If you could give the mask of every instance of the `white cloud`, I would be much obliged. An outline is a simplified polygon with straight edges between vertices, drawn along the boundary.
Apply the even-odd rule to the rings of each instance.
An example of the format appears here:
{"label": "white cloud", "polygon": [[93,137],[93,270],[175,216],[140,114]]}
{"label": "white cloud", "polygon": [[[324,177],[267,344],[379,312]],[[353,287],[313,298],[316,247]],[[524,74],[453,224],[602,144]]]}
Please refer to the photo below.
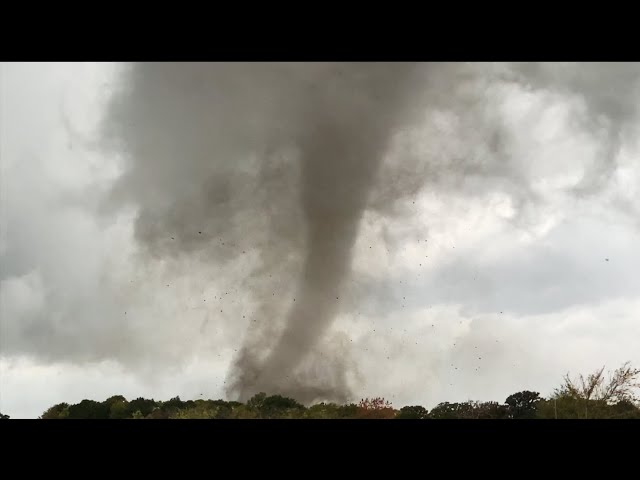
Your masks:
{"label": "white cloud", "polygon": [[504,401],[509,394],[526,389],[538,391],[547,396],[560,384],[565,373],[590,372],[604,365],[612,370],[629,360],[636,364],[640,363],[637,341],[640,336],[640,298],[574,306],[547,314],[518,316],[498,311],[482,314],[466,313],[463,306],[443,304],[411,311],[401,309],[386,317],[342,317],[335,328],[346,332],[354,342],[353,354],[364,381],[357,392],[362,396],[383,396],[397,405],[420,404],[431,408],[441,401],[465,401],[471,399]]}
{"label": "white cloud", "polygon": [[78,365],[56,363],[48,364],[37,363],[24,358],[0,359],[0,379],[2,386],[0,393],[0,411],[12,418],[37,418],[48,408],[56,404],[64,402],[71,404],[87,399],[102,401],[114,395],[123,395],[130,400],[140,397],[164,400],[179,396],[183,399],[214,398],[224,398],[224,377],[228,363],[221,361],[191,361],[179,369],[171,369],[161,372],[153,370],[136,374],[111,361]]}

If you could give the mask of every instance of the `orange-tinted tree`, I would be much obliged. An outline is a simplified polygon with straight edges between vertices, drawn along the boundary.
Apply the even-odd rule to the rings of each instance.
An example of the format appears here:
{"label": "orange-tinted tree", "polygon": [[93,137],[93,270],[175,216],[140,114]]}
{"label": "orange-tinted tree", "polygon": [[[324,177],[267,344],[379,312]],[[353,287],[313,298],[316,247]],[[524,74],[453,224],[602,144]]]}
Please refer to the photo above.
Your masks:
{"label": "orange-tinted tree", "polygon": [[362,419],[391,419],[395,417],[395,411],[390,403],[381,397],[376,397],[371,399],[367,398],[361,400],[358,404],[355,417]]}

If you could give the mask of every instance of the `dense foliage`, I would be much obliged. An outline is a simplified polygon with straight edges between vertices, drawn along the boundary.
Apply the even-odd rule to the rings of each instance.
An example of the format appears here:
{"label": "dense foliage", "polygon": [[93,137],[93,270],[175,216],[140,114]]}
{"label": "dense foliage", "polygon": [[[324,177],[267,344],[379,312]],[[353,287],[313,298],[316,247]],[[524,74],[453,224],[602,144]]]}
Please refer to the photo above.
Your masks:
{"label": "dense foliage", "polygon": [[[263,393],[259,393],[245,403],[220,400],[182,400],[178,397],[165,401],[140,398],[129,401],[123,396],[113,396],[101,402],[86,399],[77,404],[60,403],[46,410],[40,418],[45,419],[557,419],[640,419],[640,403],[635,394],[639,386],[640,371],[626,363],[605,379],[602,369],[586,377],[581,376],[574,380],[567,375],[562,385],[548,398],[542,398],[538,392],[522,391],[508,396],[503,403],[470,401],[458,403],[442,402],[429,411],[420,405],[408,406],[396,409],[383,398],[363,399],[356,404],[339,405],[332,403],[320,403],[306,407],[291,398]],[[4,414],[0,418],[9,418]]]}

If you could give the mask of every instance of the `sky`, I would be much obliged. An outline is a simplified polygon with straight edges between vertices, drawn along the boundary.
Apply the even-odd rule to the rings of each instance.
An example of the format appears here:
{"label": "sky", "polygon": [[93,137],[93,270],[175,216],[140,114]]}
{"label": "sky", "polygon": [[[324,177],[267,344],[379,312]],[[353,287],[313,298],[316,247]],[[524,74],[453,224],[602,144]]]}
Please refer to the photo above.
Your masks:
{"label": "sky", "polygon": [[[382,153],[347,257],[338,302],[294,373],[303,381],[339,378],[340,394],[355,399],[381,395],[397,406],[420,404],[430,409],[441,401],[497,400],[527,388],[548,396],[567,373],[589,373],[603,365],[612,370],[627,361],[640,366],[640,245],[639,64],[442,64],[417,66],[412,77],[395,65],[340,70],[352,83],[335,82],[335,68],[314,64],[290,67],[173,64],[148,70],[116,64],[4,64],[0,66],[0,410],[14,418],[36,418],[55,403],[103,400],[115,394],[160,399],[230,398],[237,371],[275,341],[300,290],[303,220],[305,210],[300,208],[297,151],[315,141],[302,130],[317,128],[318,111],[333,126],[331,139],[363,138]],[[243,193],[246,180],[274,183],[264,196]],[[411,113],[384,142],[375,137],[409,109]],[[408,107],[382,100],[407,91]],[[281,163],[265,159],[275,141]],[[323,93],[310,103],[309,82]],[[249,175],[268,164],[276,173]],[[339,389],[333,382],[312,387]],[[233,216],[218,205],[233,206]]]}

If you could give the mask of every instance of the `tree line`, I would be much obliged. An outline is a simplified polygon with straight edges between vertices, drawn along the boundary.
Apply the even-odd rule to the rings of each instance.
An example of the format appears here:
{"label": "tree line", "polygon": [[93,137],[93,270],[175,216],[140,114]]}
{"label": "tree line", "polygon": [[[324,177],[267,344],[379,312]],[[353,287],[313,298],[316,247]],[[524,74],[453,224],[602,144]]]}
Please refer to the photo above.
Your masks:
{"label": "tree line", "polygon": [[[76,404],[60,403],[49,408],[38,418],[45,419],[426,419],[640,419],[640,399],[635,395],[640,385],[640,369],[634,369],[629,362],[606,376],[603,368],[589,375],[572,378],[568,375],[564,377],[562,385],[547,398],[540,397],[540,393],[526,390],[509,395],[503,403],[471,401],[454,403],[442,402],[429,411],[421,405],[406,406],[396,409],[384,398],[365,398],[356,403],[341,405],[333,403],[319,403],[306,407],[294,399],[278,395],[257,394],[245,403],[221,400],[182,400],[178,397],[165,401],[141,398],[128,401],[124,396],[115,395],[102,402],[86,399]],[[1,413],[0,418],[10,418]]]}

